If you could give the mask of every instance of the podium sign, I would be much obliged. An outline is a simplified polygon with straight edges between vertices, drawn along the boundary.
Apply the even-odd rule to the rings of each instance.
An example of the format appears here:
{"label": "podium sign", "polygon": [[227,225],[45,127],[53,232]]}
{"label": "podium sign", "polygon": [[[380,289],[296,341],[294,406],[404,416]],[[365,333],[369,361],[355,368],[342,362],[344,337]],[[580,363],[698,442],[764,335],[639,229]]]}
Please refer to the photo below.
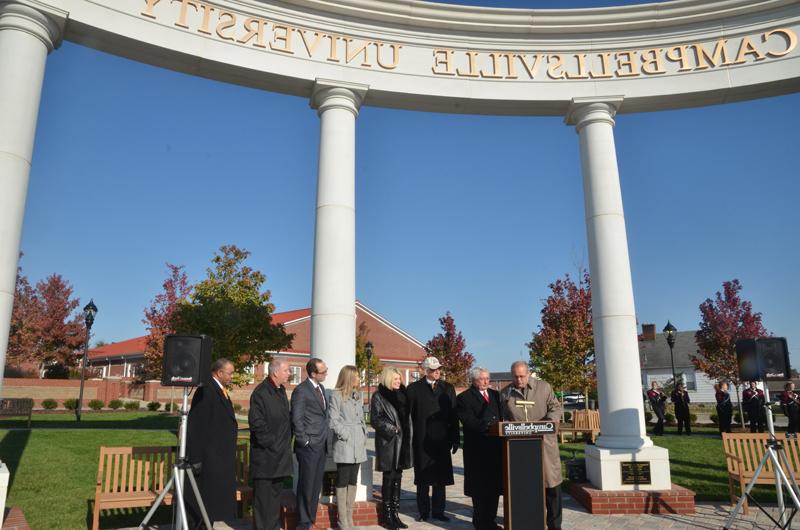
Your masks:
{"label": "podium sign", "polygon": [[490,434],[502,438],[503,453],[504,515],[504,530],[546,530],[545,488],[542,438],[543,434],[554,434],[556,430],[555,422],[546,422],[499,422],[492,427]]}

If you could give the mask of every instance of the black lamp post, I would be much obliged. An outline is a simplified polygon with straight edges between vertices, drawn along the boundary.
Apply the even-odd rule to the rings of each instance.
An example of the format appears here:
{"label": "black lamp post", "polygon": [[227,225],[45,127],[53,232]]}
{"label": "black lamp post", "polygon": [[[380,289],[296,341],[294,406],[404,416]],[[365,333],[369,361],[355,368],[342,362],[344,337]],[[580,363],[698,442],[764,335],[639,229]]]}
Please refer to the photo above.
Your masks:
{"label": "black lamp post", "polygon": [[670,349],[670,356],[672,369],[673,381],[673,386],[677,387],[676,374],[675,370],[674,361],[673,350],[676,339],[677,329],[668,321],[667,325],[664,327],[663,332]]}
{"label": "black lamp post", "polygon": [[366,376],[367,380],[368,400],[368,407],[371,399],[370,393],[371,389],[371,361],[373,354],[373,345],[371,341],[368,341],[365,346],[365,351],[367,359]]}
{"label": "black lamp post", "polygon": [[84,388],[85,374],[85,370],[88,359],[88,348],[91,330],[94,320],[95,314],[99,311],[91,298],[90,301],[83,309],[85,319],[86,331],[86,335],[81,371],[80,387],[79,396],[76,407],[76,420],[81,421],[81,411]]}

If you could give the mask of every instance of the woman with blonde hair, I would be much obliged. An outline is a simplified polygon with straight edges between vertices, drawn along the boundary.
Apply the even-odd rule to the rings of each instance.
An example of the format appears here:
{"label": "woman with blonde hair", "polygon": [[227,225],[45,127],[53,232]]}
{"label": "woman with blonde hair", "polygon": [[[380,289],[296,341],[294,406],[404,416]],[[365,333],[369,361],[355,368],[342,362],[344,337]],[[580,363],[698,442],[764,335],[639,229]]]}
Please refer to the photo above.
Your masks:
{"label": "woman with blonde hair", "polygon": [[399,519],[399,503],[402,475],[402,470],[413,467],[413,458],[411,448],[412,435],[406,393],[400,372],[394,368],[386,367],[381,373],[378,389],[372,397],[370,408],[370,422],[376,432],[375,443],[375,470],[383,472],[382,485],[383,520],[382,525],[385,529],[393,530],[409,528]]}
{"label": "woman with blonde hair", "polygon": [[355,366],[345,365],[340,371],[334,391],[331,396],[329,409],[331,430],[333,431],[333,459],[337,467],[336,492],[339,526],[340,530],[351,530],[354,526],[352,516],[355,500],[360,463],[367,460],[366,446],[367,432],[363,411],[359,372]]}

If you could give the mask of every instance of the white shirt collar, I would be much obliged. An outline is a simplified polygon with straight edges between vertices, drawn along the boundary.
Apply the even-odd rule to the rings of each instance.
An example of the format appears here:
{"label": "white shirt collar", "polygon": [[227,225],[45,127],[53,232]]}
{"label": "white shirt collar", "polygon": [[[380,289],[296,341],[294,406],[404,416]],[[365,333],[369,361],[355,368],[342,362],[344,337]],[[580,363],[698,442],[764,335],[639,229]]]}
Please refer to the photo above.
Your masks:
{"label": "white shirt collar", "polygon": [[220,389],[224,390],[224,386],[221,383],[217,378],[212,376],[212,379],[216,382]]}

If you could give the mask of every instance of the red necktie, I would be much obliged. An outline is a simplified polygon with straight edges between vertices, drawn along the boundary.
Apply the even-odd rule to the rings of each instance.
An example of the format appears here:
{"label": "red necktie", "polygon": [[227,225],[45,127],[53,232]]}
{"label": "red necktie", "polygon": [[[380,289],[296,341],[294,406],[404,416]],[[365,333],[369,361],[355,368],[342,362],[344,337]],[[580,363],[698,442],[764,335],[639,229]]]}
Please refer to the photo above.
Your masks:
{"label": "red necktie", "polygon": [[483,395],[484,399],[487,403],[489,402],[489,398],[488,393],[489,392],[483,391]]}

